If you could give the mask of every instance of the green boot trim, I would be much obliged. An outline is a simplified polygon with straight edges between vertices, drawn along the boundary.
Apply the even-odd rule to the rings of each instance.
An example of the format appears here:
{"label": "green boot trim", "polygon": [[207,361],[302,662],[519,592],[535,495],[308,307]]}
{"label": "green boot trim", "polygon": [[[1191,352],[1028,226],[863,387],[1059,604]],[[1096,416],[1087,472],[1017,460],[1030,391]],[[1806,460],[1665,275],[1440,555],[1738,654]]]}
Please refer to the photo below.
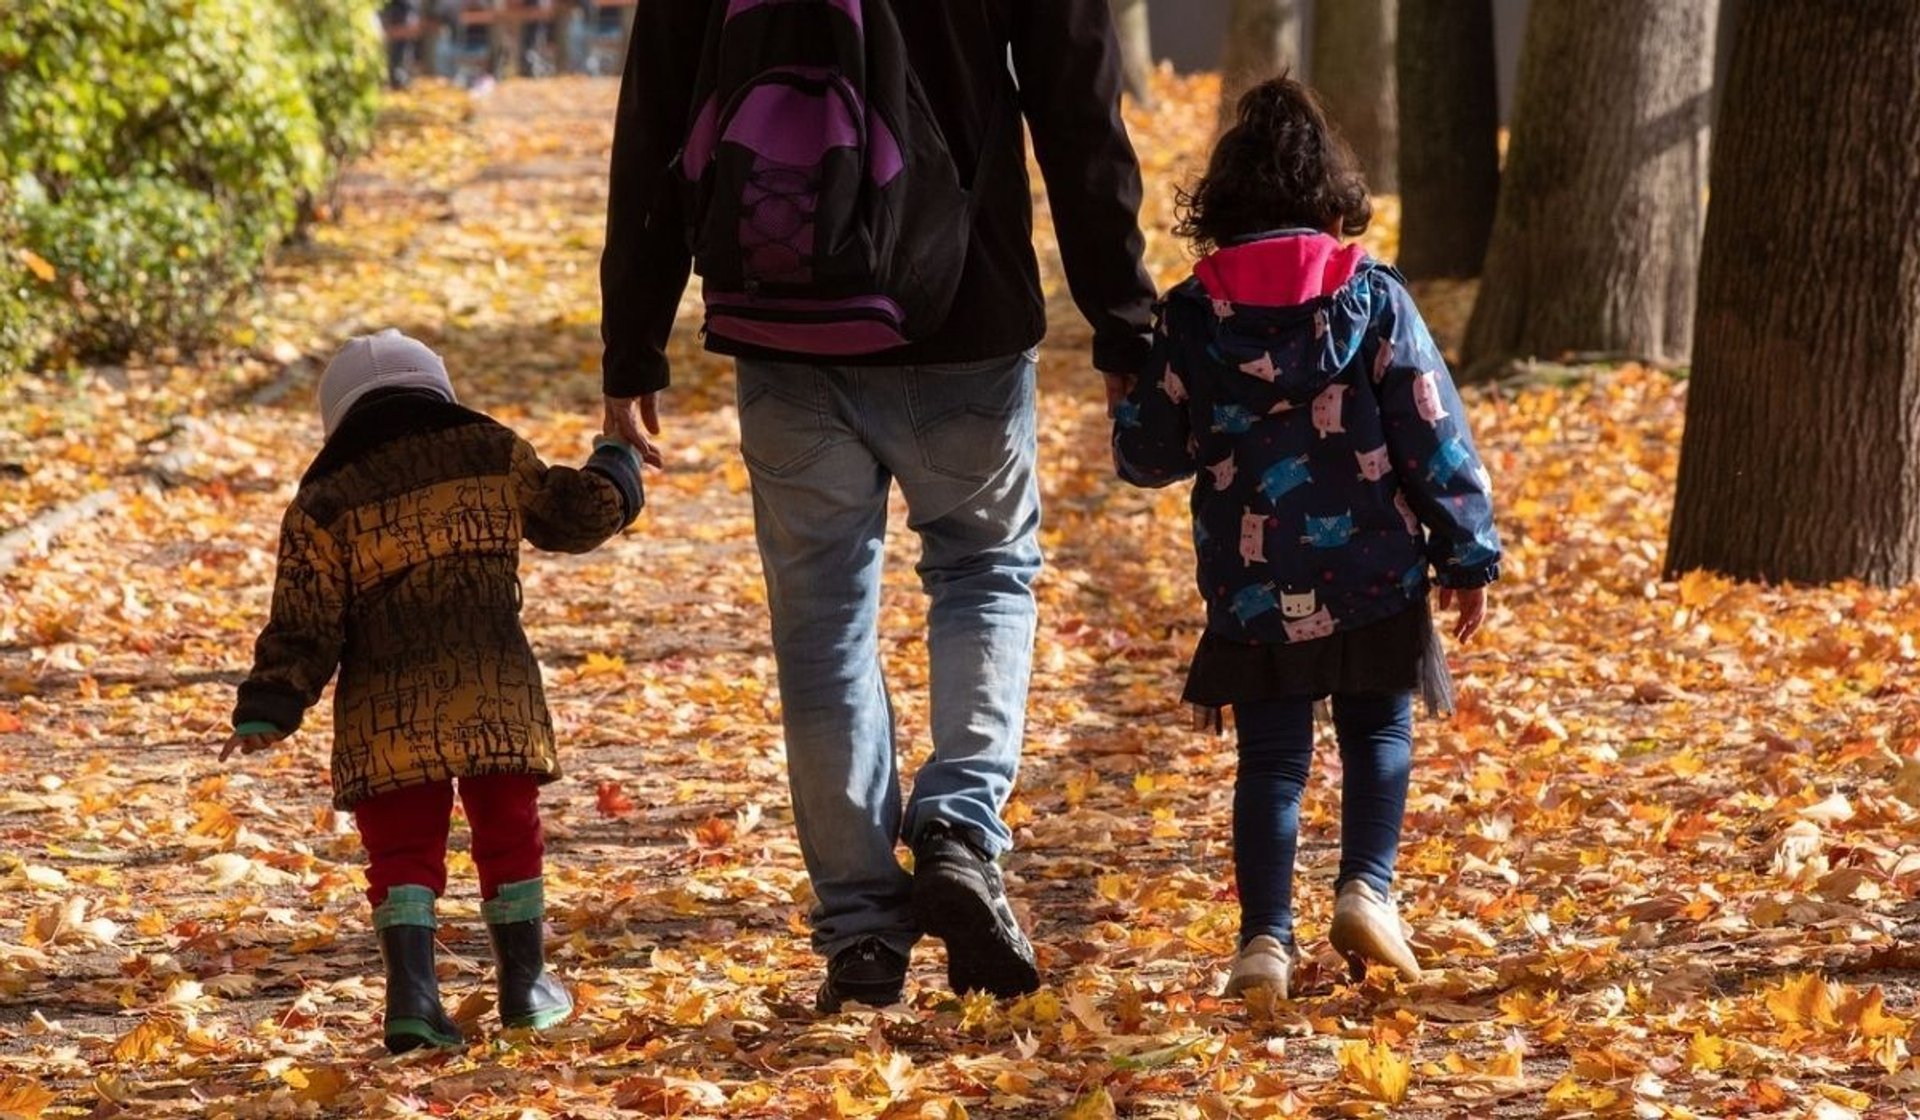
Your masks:
{"label": "green boot trim", "polygon": [[428,887],[413,885],[399,885],[390,888],[386,900],[374,909],[372,919],[376,931],[396,926],[423,926],[429,929],[438,928],[434,914],[435,895]]}
{"label": "green boot trim", "polygon": [[465,1038],[458,1034],[450,1034],[437,1028],[427,1020],[412,1018],[399,1018],[386,1021],[383,1034],[386,1047],[392,1053],[401,1053],[424,1046],[440,1048],[459,1048],[465,1046]]}
{"label": "green boot trim", "polygon": [[483,921],[489,925],[499,925],[524,921],[537,921],[545,916],[543,878],[535,878],[501,885],[496,897],[484,901],[482,905]]}
{"label": "green boot trim", "polygon": [[544,1030],[567,1020],[573,1014],[573,1006],[570,995],[554,984],[559,997],[567,1002],[557,1006],[552,1006],[530,1014],[511,1018],[503,1018],[503,1026],[512,1029],[523,1029]]}

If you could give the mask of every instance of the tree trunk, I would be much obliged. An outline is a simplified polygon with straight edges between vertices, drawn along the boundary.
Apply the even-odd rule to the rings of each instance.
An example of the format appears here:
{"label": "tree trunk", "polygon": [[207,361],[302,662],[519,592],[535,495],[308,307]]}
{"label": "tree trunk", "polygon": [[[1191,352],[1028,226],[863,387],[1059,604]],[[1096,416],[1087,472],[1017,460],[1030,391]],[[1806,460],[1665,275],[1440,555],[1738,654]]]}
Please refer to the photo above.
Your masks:
{"label": "tree trunk", "polygon": [[1481,288],[1462,346],[1469,379],[1487,375],[1507,358],[1592,353],[1672,363],[1689,355],[1706,171],[1716,0],[1534,0],[1528,17],[1508,156]]}
{"label": "tree trunk", "polygon": [[1886,587],[1920,580],[1920,221],[1920,4],[1910,0],[1767,0],[1748,5],[1734,43],[1713,160],[1712,194],[1701,262],[1699,334],[1667,561],[1669,574],[1704,567],[1740,578],[1821,582],[1853,577]]}
{"label": "tree trunk", "polygon": [[1111,0],[1111,7],[1121,51],[1125,89],[1138,105],[1149,110],[1155,106],[1151,87],[1151,77],[1154,67],[1150,34],[1148,0]]}
{"label": "tree trunk", "polygon": [[1222,82],[1219,123],[1222,130],[1234,121],[1238,100],[1247,89],[1283,72],[1297,69],[1301,54],[1301,22],[1297,0],[1232,0],[1222,66]]}
{"label": "tree trunk", "polygon": [[489,51],[489,72],[498,80],[520,75],[519,25],[511,20],[508,0],[492,0],[491,6],[494,10],[494,20],[488,27]]}
{"label": "tree trunk", "polygon": [[1358,157],[1372,192],[1398,194],[1398,124],[1395,65],[1396,0],[1342,0],[1335,4],[1321,4],[1315,10],[1312,63],[1313,83],[1328,113]]}
{"label": "tree trunk", "polygon": [[1398,173],[1401,195],[1401,233],[1396,266],[1411,279],[1479,276],[1492,227],[1499,187],[1497,67],[1490,0],[1399,0],[1396,54],[1399,124]]}

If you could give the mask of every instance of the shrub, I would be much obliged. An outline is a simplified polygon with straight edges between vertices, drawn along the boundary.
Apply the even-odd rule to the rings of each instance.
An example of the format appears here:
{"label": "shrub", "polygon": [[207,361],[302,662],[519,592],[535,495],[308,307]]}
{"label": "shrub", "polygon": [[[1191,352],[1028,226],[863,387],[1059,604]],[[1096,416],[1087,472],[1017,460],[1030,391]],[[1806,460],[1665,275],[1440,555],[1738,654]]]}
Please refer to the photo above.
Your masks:
{"label": "shrub", "polygon": [[386,64],[376,0],[343,3],[338,0],[287,0],[289,32],[321,130],[322,145],[329,160],[328,185],[337,178],[338,167],[370,146]]}
{"label": "shrub", "polygon": [[[9,188],[0,202],[22,246],[56,271],[50,284],[29,268],[30,283],[0,271],[0,302],[25,299],[25,319],[53,327],[66,348],[83,355],[115,354],[164,342],[193,344],[208,336],[235,295],[255,276],[270,252],[294,227],[303,202],[322,193],[340,161],[366,139],[380,72],[372,0],[17,0],[0,28],[0,181]],[[0,309],[0,329],[21,311]]]}

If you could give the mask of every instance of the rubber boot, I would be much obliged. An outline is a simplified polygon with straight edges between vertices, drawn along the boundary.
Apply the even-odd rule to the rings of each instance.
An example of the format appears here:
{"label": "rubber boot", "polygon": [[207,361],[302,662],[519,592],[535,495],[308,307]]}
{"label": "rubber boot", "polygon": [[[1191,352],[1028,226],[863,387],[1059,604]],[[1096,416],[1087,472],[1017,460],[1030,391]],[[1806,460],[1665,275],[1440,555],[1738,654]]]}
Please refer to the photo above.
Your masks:
{"label": "rubber boot", "polygon": [[572,1014],[573,1004],[567,989],[544,967],[544,902],[543,879],[537,878],[502,885],[495,898],[484,901],[482,911],[494,950],[497,972],[499,1013],[505,1027],[543,1029],[564,1021]]}
{"label": "rubber boot", "polygon": [[443,1008],[435,966],[435,940],[434,893],[424,886],[400,885],[391,888],[384,902],[373,910],[373,925],[378,935],[386,974],[386,1000],[383,1032],[385,1045],[391,1053],[398,1054],[425,1046],[458,1048],[466,1043],[462,1033]]}

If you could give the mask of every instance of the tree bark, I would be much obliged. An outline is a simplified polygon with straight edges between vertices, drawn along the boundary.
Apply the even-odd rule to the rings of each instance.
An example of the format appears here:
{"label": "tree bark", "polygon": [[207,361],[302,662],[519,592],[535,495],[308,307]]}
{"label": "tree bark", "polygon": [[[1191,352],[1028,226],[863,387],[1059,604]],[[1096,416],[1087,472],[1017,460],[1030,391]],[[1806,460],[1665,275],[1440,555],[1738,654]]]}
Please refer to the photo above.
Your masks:
{"label": "tree bark", "polygon": [[1154,68],[1149,21],[1148,0],[1111,0],[1111,7],[1121,51],[1125,90],[1141,108],[1154,108],[1151,79]]}
{"label": "tree bark", "polygon": [[1247,89],[1282,72],[1297,69],[1301,54],[1301,19],[1297,0],[1232,0],[1222,64],[1222,85],[1218,124],[1223,129],[1233,122],[1238,100]]}
{"label": "tree bark", "polygon": [[1699,338],[1686,410],[1686,427],[1666,566],[1671,575],[1703,567],[1743,579],[1822,582],[1853,577],[1886,587],[1920,580],[1920,221],[1920,4],[1910,0],[1768,0],[1746,6],[1734,44],[1712,164],[1712,193],[1701,261]]}
{"label": "tree bark", "polygon": [[1396,0],[1342,0],[1334,4],[1320,4],[1315,11],[1312,63],[1313,83],[1328,113],[1358,157],[1372,192],[1398,194],[1398,122],[1395,66]]}
{"label": "tree bark", "polygon": [[1401,196],[1401,232],[1396,267],[1411,279],[1479,276],[1493,224],[1500,181],[1498,142],[1499,113],[1492,9],[1490,0],[1400,0],[1395,41],[1399,117],[1398,174]]}
{"label": "tree bark", "polygon": [[1487,375],[1507,358],[1592,353],[1676,363],[1689,355],[1705,182],[1715,22],[1719,0],[1534,0],[1528,17],[1508,156],[1481,288],[1462,346],[1469,380]]}

